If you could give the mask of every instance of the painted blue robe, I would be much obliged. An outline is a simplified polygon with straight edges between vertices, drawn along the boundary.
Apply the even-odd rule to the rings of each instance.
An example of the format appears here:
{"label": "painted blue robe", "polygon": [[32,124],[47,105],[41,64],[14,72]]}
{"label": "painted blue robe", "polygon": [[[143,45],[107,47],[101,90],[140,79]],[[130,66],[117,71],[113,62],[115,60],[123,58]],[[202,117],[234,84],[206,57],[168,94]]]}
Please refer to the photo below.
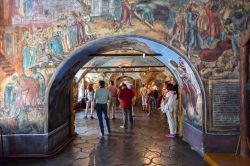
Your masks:
{"label": "painted blue robe", "polygon": [[4,95],[4,106],[8,108],[10,108],[11,105],[15,105],[16,95],[14,92],[15,84],[13,83],[8,83],[5,88]]}
{"label": "painted blue robe", "polygon": [[51,42],[49,42],[48,47],[52,52],[53,54],[58,55],[62,55],[64,54],[63,49],[61,38],[59,35],[55,35]]}

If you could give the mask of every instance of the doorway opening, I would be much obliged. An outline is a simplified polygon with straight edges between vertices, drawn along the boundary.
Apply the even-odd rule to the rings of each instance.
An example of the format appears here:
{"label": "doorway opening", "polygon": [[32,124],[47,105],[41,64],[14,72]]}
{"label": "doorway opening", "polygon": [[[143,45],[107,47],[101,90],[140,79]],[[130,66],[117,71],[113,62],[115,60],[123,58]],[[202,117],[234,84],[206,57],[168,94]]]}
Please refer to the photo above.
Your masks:
{"label": "doorway opening", "polygon": [[[175,78],[181,90],[183,117],[183,121],[196,130],[198,130],[202,133],[204,131],[205,107],[206,102],[204,89],[200,78],[194,67],[185,56],[176,50],[157,41],[140,36],[126,35],[124,36],[119,36],[95,40],[80,48],[69,57],[59,68],[51,80],[50,85],[50,90],[48,93],[48,128],[49,132],[53,131],[63,125],[67,127],[68,120],[68,116],[70,112],[70,102],[62,102],[65,101],[70,101],[70,89],[75,76],[78,71],[95,57],[108,61],[108,57],[103,58],[99,56],[100,54],[109,53],[109,54],[117,50],[125,50],[134,51],[141,55],[141,58],[154,55],[154,58],[166,67]],[[118,69],[125,70],[122,72],[118,71],[119,76],[124,76],[126,71],[125,71],[127,64],[126,63],[121,66],[118,65]],[[96,67],[96,64],[92,63],[90,67]],[[107,76],[107,72],[103,72],[103,77]],[[91,69],[88,69],[84,72],[88,73]],[[199,147],[198,151],[203,147]],[[150,59],[149,62],[153,62]],[[142,73],[146,73],[144,70]],[[192,143],[193,140],[189,141]]]}

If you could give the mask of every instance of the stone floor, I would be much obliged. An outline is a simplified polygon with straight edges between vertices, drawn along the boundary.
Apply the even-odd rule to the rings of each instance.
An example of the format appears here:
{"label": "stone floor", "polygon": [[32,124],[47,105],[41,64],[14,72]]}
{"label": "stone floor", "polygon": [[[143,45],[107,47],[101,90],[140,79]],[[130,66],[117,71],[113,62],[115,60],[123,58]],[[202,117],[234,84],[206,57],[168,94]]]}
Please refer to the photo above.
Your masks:
{"label": "stone floor", "polygon": [[76,131],[78,134],[75,140],[69,145],[59,154],[56,157],[47,159],[28,159],[5,161],[0,161],[0,166],[70,166],[141,166],[145,165],[152,166],[206,166],[208,165],[199,154],[192,150],[187,143],[183,142],[180,138],[168,139],[164,136],[168,131],[165,117],[160,114],[162,113],[155,111],[151,117],[147,117],[145,113],[140,110],[136,111],[134,127],[133,129],[122,129],[118,126],[122,125],[122,115],[120,111],[117,114],[116,120],[111,120],[111,128],[112,132],[111,136],[105,136],[102,138],[98,138],[98,125],[96,119],[83,119],[83,112],[78,112],[76,115]]}

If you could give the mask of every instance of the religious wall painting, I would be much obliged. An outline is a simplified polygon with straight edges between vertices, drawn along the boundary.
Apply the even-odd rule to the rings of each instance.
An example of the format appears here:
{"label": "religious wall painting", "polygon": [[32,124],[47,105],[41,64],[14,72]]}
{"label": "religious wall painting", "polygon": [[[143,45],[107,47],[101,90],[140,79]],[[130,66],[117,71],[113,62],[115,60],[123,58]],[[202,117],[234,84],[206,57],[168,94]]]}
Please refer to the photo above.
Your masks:
{"label": "religious wall painting", "polygon": [[182,106],[184,118],[184,120],[191,124],[199,129],[203,128],[202,127],[202,117],[203,111],[202,100],[202,96],[200,86],[198,82],[194,82],[194,76],[193,72],[184,61],[180,56],[177,61],[177,63],[175,60],[171,60],[170,62],[174,69],[177,74],[178,78],[176,79],[181,79],[183,83],[179,85],[182,87],[181,95],[182,93]]}
{"label": "religious wall painting", "polygon": [[[74,0],[70,1],[66,0],[21,0],[12,5],[14,13],[12,19],[12,25],[18,27],[25,27],[22,37],[22,51],[23,60],[22,65],[25,72],[35,67],[40,71],[46,68],[56,68],[72,52],[78,47],[81,46],[94,39],[109,36],[124,34],[137,34],[147,36],[160,41],[166,42],[186,54],[191,61],[198,70],[203,80],[213,78],[217,79],[226,78],[238,78],[239,56],[237,54],[239,43],[239,33],[245,26],[247,15],[247,9],[242,8],[237,1],[231,1],[227,3],[223,1],[207,0],[209,1],[198,0],[191,2],[169,0],[167,4],[165,0],[151,1],[110,1],[109,5],[99,6],[99,9],[93,9],[94,2],[101,3],[101,1],[95,0]],[[5,49],[8,54],[12,49],[9,41],[14,42],[14,55],[15,53],[15,38],[11,36],[6,39],[4,34],[1,43],[5,43]],[[93,15],[96,10],[101,10],[101,15]],[[200,93],[198,93],[197,102],[198,104],[200,97]],[[195,104],[189,104],[191,108]],[[189,103],[195,103],[193,100]]]}
{"label": "religious wall painting", "polygon": [[11,34],[7,33],[5,33],[4,38],[5,42],[4,40],[5,46],[5,51],[7,55],[10,55],[11,53],[11,49],[12,51],[11,46],[12,41],[11,38],[12,40],[11,36],[12,38]]}
{"label": "religious wall painting", "polygon": [[13,38],[13,53],[16,58],[18,55],[18,39],[16,35],[14,35]]}
{"label": "religious wall painting", "polygon": [[25,74],[20,76],[16,73],[11,76],[3,81],[1,86],[4,90],[2,95],[4,102],[0,109],[1,109],[0,123],[5,127],[3,129],[5,134],[22,133],[44,133],[45,116],[44,106],[45,92],[45,80],[42,74],[33,69],[32,73],[29,77]]}
{"label": "religious wall painting", "polygon": [[13,1],[11,6],[12,8],[12,24],[16,26],[27,27],[31,27],[35,25],[38,26],[42,26],[49,25],[52,23],[52,19],[50,15],[48,15],[44,14],[43,9],[43,0],[19,0],[17,1]]}

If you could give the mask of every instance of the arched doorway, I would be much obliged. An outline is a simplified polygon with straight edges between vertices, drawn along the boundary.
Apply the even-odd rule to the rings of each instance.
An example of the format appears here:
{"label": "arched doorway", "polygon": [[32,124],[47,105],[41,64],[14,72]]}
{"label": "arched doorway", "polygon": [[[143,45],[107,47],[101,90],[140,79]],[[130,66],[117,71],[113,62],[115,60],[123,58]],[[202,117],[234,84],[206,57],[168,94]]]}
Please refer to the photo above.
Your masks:
{"label": "arched doorway", "polygon": [[49,139],[49,149],[53,149],[61,141],[68,137],[70,106],[70,89],[73,78],[79,69],[90,60],[94,57],[93,54],[105,52],[120,49],[130,49],[140,51],[147,55],[154,54],[158,54],[162,56],[156,56],[155,58],[162,62],[170,71],[176,79],[181,88],[183,113],[184,120],[183,121],[184,127],[183,129],[184,139],[192,145],[199,153],[203,153],[203,145],[202,134],[204,131],[204,117],[206,114],[206,107],[205,92],[200,78],[195,68],[192,64],[186,57],[176,50],[157,41],[142,36],[125,35],[100,39],[91,42],[84,46],[79,48],[64,61],[53,76],[50,82],[50,87],[47,93],[48,115],[48,132],[54,133]]}

